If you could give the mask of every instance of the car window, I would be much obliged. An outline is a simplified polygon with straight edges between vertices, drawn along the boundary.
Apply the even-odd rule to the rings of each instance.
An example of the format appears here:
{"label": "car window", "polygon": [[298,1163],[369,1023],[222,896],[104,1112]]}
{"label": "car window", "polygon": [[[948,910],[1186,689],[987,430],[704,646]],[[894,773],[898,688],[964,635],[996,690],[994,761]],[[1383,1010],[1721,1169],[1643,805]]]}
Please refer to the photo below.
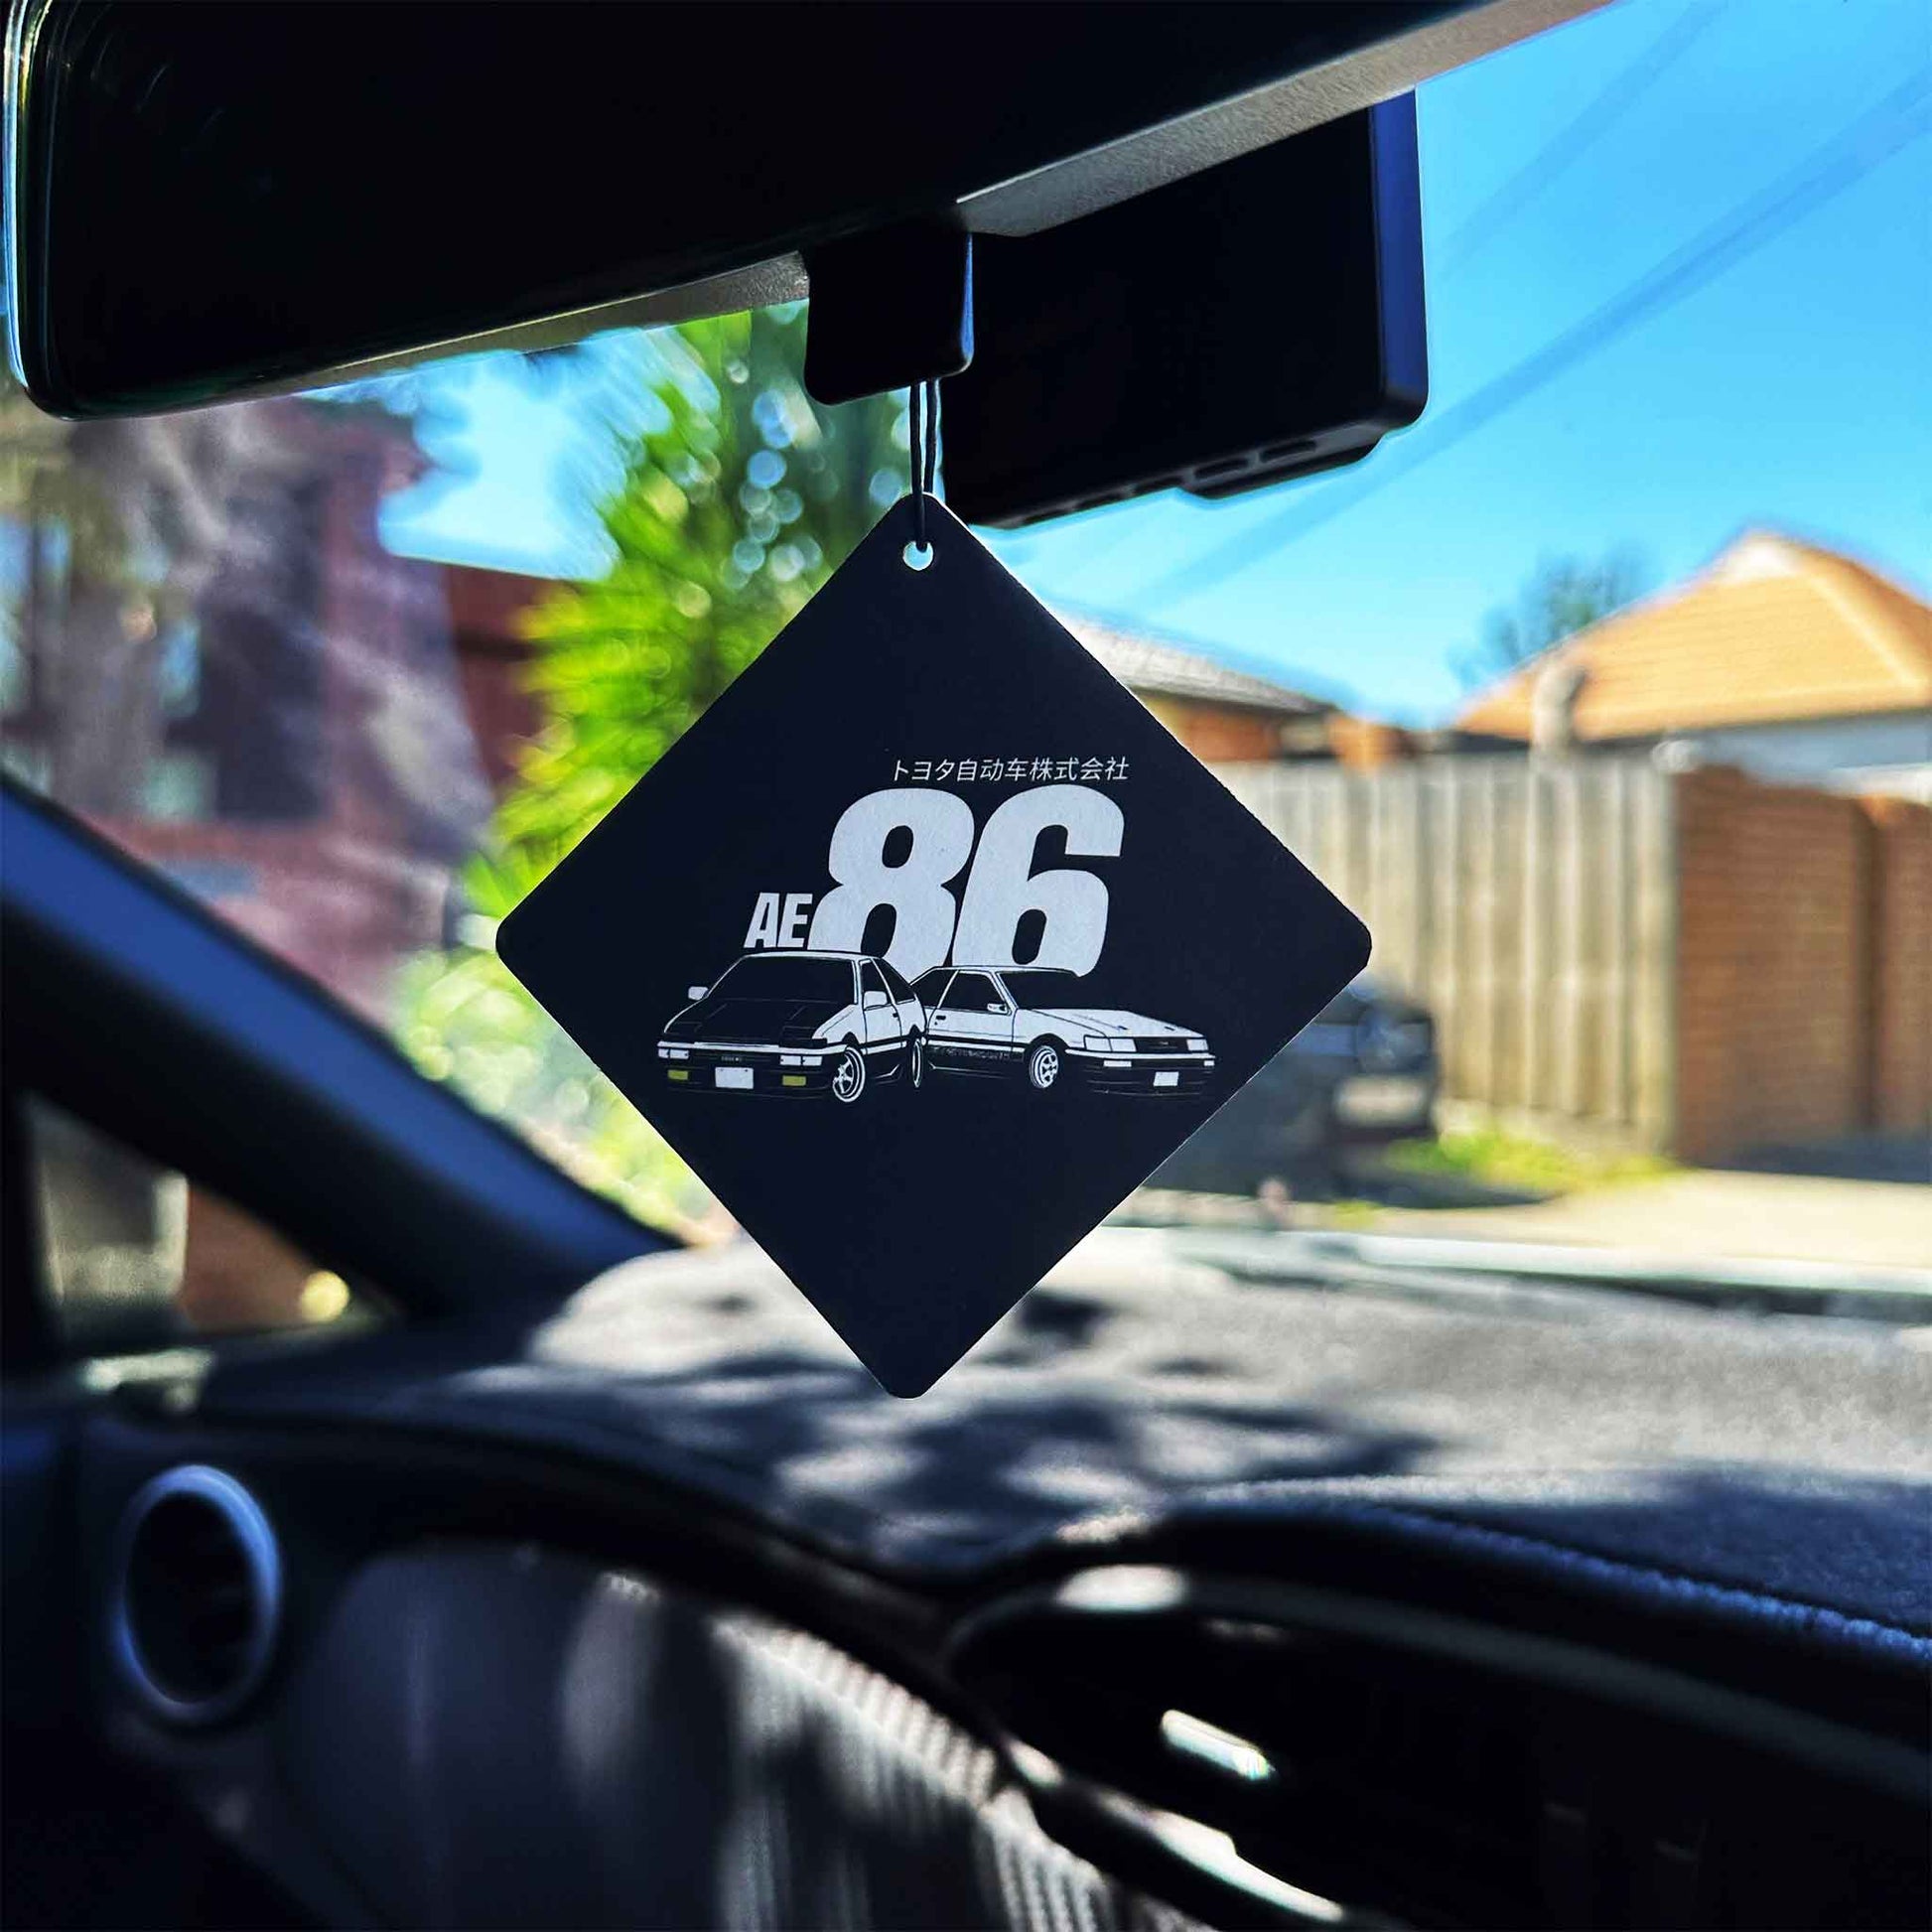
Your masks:
{"label": "car window", "polygon": [[913,997],[912,989],[899,973],[886,959],[877,962],[894,1001],[903,1001]]}
{"label": "car window", "polygon": [[[1628,0],[1425,84],[1418,96],[1432,399],[1420,421],[1332,475],[1209,502],[1174,490],[985,538],[1080,642],[1370,927],[1375,961],[1122,1206],[1127,1220],[1321,1239],[1463,1240],[1467,1256],[1585,1250],[1615,1285],[1805,1278],[1818,1308],[1875,1270],[1918,1295],[1932,1244],[1932,1005],[1925,882],[1932,874],[1931,506],[1910,488],[1932,435],[1924,293],[1932,283],[1932,151],[1887,102],[1924,58],[1918,8],[1872,8],[1859,35],[1818,35],[1807,7]],[[704,1186],[495,959],[494,926],[679,739],[822,585],[907,483],[904,397],[820,408],[802,386],[807,308],[797,303],[649,332],[615,331],[553,354],[468,357],[345,386],[124,422],[55,423],[0,383],[0,761],[391,1035],[415,1063],[644,1221],[694,1240],[735,1232]],[[1067,982],[1014,970],[1023,1002],[1134,1014],[1134,1038],[1204,1038],[1187,994],[1111,955]],[[718,996],[849,1002],[850,968],[786,951],[689,963]],[[1110,747],[958,743],[938,718],[932,745],[894,748],[963,774],[1026,751],[1108,756]],[[925,1007],[982,1012],[993,990],[942,963],[915,981]],[[938,1105],[962,1073],[939,1057],[917,1095]]]}
{"label": "car window", "polygon": [[42,1276],[59,1339],[74,1355],[126,1353],[222,1333],[306,1328],[375,1317],[373,1305],[255,1217],[178,1173],[156,1164],[62,1110],[35,1098],[27,1112],[40,1222]]}
{"label": "car window", "polygon": [[1092,999],[1092,995],[1080,976],[1061,971],[1031,971],[1020,969],[1007,972],[1002,976],[1012,998],[1024,1006],[1039,1008],[1065,1004],[1079,998]]}
{"label": "car window", "polygon": [[1004,1006],[995,983],[983,973],[962,972],[956,974],[942,1004],[948,1010],[983,1012],[990,1006]]}
{"label": "car window", "polygon": [[875,963],[870,960],[862,962],[860,972],[861,988],[862,994],[875,993],[891,998],[886,983]]}
{"label": "car window", "polygon": [[805,1001],[848,1005],[853,997],[853,964],[847,959],[801,956],[772,952],[749,955],[734,963],[710,990],[711,998]]}

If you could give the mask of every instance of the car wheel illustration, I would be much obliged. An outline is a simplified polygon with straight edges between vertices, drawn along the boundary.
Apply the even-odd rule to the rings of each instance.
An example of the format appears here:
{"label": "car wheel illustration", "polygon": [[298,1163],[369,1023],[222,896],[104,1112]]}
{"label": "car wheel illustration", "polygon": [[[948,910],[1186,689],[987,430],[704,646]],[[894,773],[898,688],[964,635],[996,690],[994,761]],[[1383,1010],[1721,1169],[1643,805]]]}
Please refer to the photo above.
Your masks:
{"label": "car wheel illustration", "polygon": [[922,1035],[915,1032],[908,1038],[903,1063],[903,1069],[908,1086],[914,1090],[921,1086],[925,1069],[925,1053]]}
{"label": "car wheel illustration", "polygon": [[864,1056],[856,1046],[847,1044],[832,1076],[831,1091],[840,1102],[849,1104],[858,1100],[864,1092],[867,1081],[867,1070]]}
{"label": "car wheel illustration", "polygon": [[1026,1074],[1030,1086],[1038,1091],[1048,1091],[1056,1086],[1064,1069],[1062,1053],[1057,1041],[1043,1040],[1036,1043],[1029,1053],[1026,1063]]}

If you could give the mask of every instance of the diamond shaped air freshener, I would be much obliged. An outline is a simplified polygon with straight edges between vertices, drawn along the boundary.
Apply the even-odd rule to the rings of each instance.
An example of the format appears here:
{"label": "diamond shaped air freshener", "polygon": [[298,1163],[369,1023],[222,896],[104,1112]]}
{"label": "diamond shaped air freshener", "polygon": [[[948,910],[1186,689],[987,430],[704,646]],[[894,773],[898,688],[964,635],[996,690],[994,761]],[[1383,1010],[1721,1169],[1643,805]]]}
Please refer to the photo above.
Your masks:
{"label": "diamond shaped air freshener", "polygon": [[894,507],[786,630],[499,928],[500,957],[819,1309],[887,1390],[906,1396],[927,1388],[1061,1256],[1270,1058],[1367,960],[1364,927],[952,517],[928,503],[934,557],[922,572],[901,559],[914,525],[910,498]]}

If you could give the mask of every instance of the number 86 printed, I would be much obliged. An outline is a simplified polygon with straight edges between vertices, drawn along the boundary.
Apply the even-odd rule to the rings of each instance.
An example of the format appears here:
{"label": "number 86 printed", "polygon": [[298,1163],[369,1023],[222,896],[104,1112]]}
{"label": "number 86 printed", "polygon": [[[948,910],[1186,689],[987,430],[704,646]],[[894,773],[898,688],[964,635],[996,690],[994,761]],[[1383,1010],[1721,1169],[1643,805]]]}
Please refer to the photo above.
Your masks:
{"label": "number 86 printed", "polygon": [[[827,866],[836,886],[816,907],[810,929],[810,947],[843,952],[863,952],[867,923],[876,909],[890,905],[896,917],[886,957],[907,980],[945,962],[997,967],[1012,966],[1021,922],[1032,911],[1043,915],[1044,929],[1033,965],[1088,973],[1101,957],[1108,920],[1108,888],[1094,873],[1072,867],[1030,872],[1038,835],[1051,827],[1064,831],[1068,858],[1105,858],[1119,855],[1125,820],[1118,805],[1102,792],[1076,785],[1055,783],[1020,793],[993,811],[974,851],[975,821],[970,805],[952,793],[921,788],[884,789],[860,797],[842,814],[832,834]],[[910,848],[901,864],[885,864],[887,841],[900,831],[910,834]],[[948,887],[972,859],[959,901]]]}

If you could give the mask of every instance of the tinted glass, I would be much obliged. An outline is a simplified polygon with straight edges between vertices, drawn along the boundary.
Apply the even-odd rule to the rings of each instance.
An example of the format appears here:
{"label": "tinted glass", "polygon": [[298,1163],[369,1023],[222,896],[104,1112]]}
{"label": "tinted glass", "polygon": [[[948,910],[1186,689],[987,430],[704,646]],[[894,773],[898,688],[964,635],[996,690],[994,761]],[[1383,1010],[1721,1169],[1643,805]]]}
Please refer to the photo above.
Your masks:
{"label": "tinted glass", "polygon": [[[1136,972],[1132,959],[1104,958],[1094,971],[1082,975],[1063,971],[1015,969],[1002,975],[1016,1000],[1035,1008],[1096,1008],[1146,1012],[1147,996],[1144,976]],[[1181,1027],[1186,1015],[1168,1013],[1153,1016]]]}
{"label": "tinted glass", "polygon": [[711,989],[711,997],[848,1004],[853,998],[852,965],[847,960],[803,957],[777,952],[749,955],[736,962]]}
{"label": "tinted glass", "polygon": [[946,1009],[981,1012],[989,1006],[1002,1004],[997,989],[991,980],[982,974],[962,972],[956,975],[943,1003]]}
{"label": "tinted glass", "polygon": [[1066,1004],[1083,996],[1084,983],[1080,976],[1061,971],[1031,971],[1019,969],[1003,973],[1004,982],[1015,1001],[1025,1007],[1043,1008]]}

